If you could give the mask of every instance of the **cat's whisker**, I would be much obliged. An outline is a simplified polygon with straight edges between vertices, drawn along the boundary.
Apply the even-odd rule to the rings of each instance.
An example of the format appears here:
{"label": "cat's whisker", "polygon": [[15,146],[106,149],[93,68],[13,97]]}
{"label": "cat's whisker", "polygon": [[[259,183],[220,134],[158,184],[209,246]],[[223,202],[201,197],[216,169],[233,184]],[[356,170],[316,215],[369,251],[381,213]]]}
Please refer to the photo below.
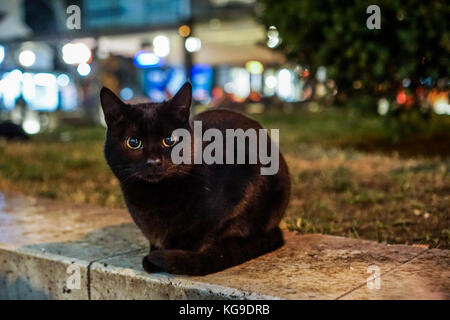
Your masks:
{"label": "cat's whisker", "polygon": [[122,178],[119,178],[119,181],[123,184],[125,185],[129,183],[130,182],[135,181],[138,177],[133,173],[131,174],[126,176]]}
{"label": "cat's whisker", "polygon": [[115,165],[110,167],[113,169],[130,169],[132,168],[128,165]]}

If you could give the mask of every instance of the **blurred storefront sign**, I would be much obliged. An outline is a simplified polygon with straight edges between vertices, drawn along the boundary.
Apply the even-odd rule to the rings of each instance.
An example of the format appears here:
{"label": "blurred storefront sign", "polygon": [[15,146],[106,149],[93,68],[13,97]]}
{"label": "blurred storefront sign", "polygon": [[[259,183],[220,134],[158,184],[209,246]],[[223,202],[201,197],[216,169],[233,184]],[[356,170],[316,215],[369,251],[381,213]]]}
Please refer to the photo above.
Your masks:
{"label": "blurred storefront sign", "polygon": [[84,11],[86,15],[85,26],[92,29],[119,28],[123,28],[137,26],[157,26],[175,24],[190,18],[190,0],[154,0],[150,1],[140,0],[118,0],[114,1],[106,0],[88,0],[84,2]]}

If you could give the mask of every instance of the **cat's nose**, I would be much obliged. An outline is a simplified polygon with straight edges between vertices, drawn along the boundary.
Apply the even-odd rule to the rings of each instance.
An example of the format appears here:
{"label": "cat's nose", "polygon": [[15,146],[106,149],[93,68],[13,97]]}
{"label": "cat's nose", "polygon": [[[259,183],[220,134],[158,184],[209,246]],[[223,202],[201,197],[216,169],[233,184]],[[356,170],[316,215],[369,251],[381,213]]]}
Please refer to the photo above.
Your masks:
{"label": "cat's nose", "polygon": [[149,158],[146,163],[148,167],[149,165],[150,167],[154,166],[158,166],[161,165],[161,159],[159,158]]}

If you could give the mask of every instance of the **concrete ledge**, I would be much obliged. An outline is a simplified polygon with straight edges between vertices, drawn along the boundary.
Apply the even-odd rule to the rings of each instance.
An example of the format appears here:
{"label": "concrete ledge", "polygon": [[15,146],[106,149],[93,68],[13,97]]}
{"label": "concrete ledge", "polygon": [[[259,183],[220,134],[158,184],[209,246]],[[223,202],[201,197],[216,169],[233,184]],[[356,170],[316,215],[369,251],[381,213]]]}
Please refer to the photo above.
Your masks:
{"label": "concrete ledge", "polygon": [[[113,210],[82,205],[76,205],[9,194],[0,194],[0,299],[450,299],[450,251],[402,245],[388,245],[367,241],[320,235],[299,235],[295,233],[285,232],[286,245],[281,249],[227,270],[202,277],[176,276],[164,273],[148,274],[142,270],[141,261],[147,250],[147,243],[125,210]],[[367,283],[369,265],[379,271],[380,287],[369,289]],[[79,284],[77,288],[72,287],[74,283]]]}
{"label": "concrete ledge", "polygon": [[[14,251],[0,249],[0,299],[75,299],[88,299],[88,272],[89,262],[77,259],[54,254],[22,248]],[[67,272],[70,265],[75,265],[79,271],[80,286],[78,290],[72,290],[67,287],[65,279],[69,276]]]}

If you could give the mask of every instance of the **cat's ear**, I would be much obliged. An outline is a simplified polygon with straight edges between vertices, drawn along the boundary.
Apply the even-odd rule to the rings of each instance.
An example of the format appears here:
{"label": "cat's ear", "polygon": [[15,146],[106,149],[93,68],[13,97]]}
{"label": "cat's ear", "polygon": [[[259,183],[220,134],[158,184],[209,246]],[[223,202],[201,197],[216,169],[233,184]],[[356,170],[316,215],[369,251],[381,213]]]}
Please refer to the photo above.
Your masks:
{"label": "cat's ear", "polygon": [[109,88],[103,87],[100,92],[100,96],[101,104],[104,114],[106,123],[109,126],[118,120],[122,116],[121,109],[124,104],[121,99],[114,94]]}
{"label": "cat's ear", "polygon": [[176,115],[182,119],[189,120],[190,109],[192,98],[192,86],[190,82],[186,82],[172,98],[170,101],[170,103],[172,110]]}

